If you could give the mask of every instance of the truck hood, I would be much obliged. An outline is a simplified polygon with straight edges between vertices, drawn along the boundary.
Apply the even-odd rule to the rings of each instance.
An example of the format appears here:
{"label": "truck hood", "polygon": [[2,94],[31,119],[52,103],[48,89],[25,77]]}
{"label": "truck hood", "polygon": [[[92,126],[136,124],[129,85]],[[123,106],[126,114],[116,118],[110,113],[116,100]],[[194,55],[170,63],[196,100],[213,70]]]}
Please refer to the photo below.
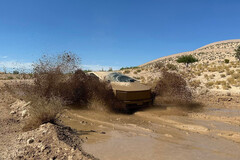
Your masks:
{"label": "truck hood", "polygon": [[144,85],[136,81],[134,82],[111,82],[111,87],[112,85],[113,90],[130,91],[141,91],[150,90],[151,88],[151,87]]}

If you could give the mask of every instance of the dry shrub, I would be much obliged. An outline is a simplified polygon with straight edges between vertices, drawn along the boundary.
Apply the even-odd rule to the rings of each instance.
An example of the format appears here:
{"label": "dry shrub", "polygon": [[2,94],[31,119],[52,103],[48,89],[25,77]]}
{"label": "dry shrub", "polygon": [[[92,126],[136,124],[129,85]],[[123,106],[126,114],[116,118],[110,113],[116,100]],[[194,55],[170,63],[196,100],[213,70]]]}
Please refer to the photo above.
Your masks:
{"label": "dry shrub", "polygon": [[190,82],[189,81],[190,86],[195,88],[200,87],[201,83],[201,81],[199,80],[194,80]]}
{"label": "dry shrub", "polygon": [[209,81],[211,82],[208,82],[205,84],[207,88],[212,88],[214,86],[214,82],[213,81]]}
{"label": "dry shrub", "polygon": [[227,80],[230,86],[231,85],[235,85],[236,87],[237,83],[237,80],[232,77],[228,78],[227,79]]}
{"label": "dry shrub", "polygon": [[187,85],[187,83],[181,76],[176,73],[171,73],[164,70],[162,73],[162,77],[161,78],[157,83],[156,88],[155,86],[154,92],[156,95],[157,96],[162,97],[160,98],[164,101],[161,103],[179,103],[177,104],[184,103],[191,103],[192,99],[192,94],[190,90]]}
{"label": "dry shrub", "polygon": [[82,70],[78,69],[79,63],[79,59],[74,54],[68,53],[64,53],[56,57],[43,56],[39,61],[40,62],[34,64],[34,83],[28,83],[18,84],[11,86],[11,89],[18,98],[22,98],[26,100],[32,102],[30,113],[31,117],[24,126],[24,130],[33,129],[44,123],[50,122],[51,123],[56,123],[58,119],[58,115],[61,113],[63,106],[67,105],[82,106],[86,106],[89,104],[93,106],[93,102],[94,98],[97,102],[101,102],[101,106],[94,101],[94,104],[112,111],[121,111],[125,109],[123,103],[117,100],[110,85],[106,82],[102,82],[98,79],[86,74]]}
{"label": "dry shrub", "polygon": [[100,81],[99,79],[89,75],[80,69],[77,69],[79,65],[79,58],[72,54],[66,53],[58,56],[57,59],[50,57],[45,56],[36,63],[34,67],[34,73],[35,81],[34,85],[35,89],[34,90],[42,97],[51,98],[52,96],[61,98],[67,105],[85,105],[89,103],[92,99],[96,97],[105,103],[110,110],[120,110],[123,106],[123,104],[117,100],[110,85],[108,83]]}
{"label": "dry shrub", "polygon": [[227,90],[231,88],[232,87],[228,84],[224,85],[226,84],[222,84],[222,89]]}
{"label": "dry shrub", "polygon": [[235,73],[230,76],[235,79],[240,79],[240,73]]}
{"label": "dry shrub", "polygon": [[124,70],[123,74],[124,73],[125,74],[129,74],[130,72],[130,70]]}
{"label": "dry shrub", "polygon": [[223,78],[227,76],[225,74],[221,74],[219,75]]}
{"label": "dry shrub", "polygon": [[34,129],[38,127],[42,124],[50,122],[49,123],[57,124],[56,123],[58,122],[59,118],[60,115],[63,109],[63,104],[60,98],[54,97],[49,98],[51,99],[41,98],[36,96],[32,96],[32,99],[31,106],[29,109],[30,116],[25,122],[24,127],[23,125],[23,130],[29,130]]}
{"label": "dry shrub", "polygon": [[173,64],[168,63],[166,66],[168,69],[173,70],[177,70],[177,66]]}
{"label": "dry shrub", "polygon": [[163,62],[158,62],[154,64],[154,68],[159,69],[165,68],[163,67],[165,66]]}

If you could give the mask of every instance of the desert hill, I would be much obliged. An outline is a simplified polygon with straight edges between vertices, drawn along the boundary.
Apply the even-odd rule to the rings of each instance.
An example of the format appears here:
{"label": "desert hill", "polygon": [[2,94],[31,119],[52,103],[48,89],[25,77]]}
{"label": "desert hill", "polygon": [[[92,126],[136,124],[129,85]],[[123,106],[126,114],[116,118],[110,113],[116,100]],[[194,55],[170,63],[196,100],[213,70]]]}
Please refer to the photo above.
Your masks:
{"label": "desert hill", "polygon": [[[146,63],[134,68],[127,68],[121,70],[123,73],[140,80],[143,83],[155,83],[161,76],[161,69],[164,68],[172,72],[176,72],[184,77],[188,82],[190,86],[194,88],[198,91],[205,90],[228,93],[229,92],[238,94],[240,90],[240,62],[235,57],[235,50],[240,44],[240,39],[236,39],[234,40],[229,40],[221,41],[209,44],[197,49],[193,51],[185,52],[159,58],[155,60]],[[187,67],[183,64],[176,61],[178,57],[183,55],[192,55],[198,59],[198,61],[192,64]]]}
{"label": "desert hill", "polygon": [[225,60],[223,59],[235,60],[234,51],[237,47],[238,46],[240,46],[240,39],[235,39],[233,40],[228,40],[216,42],[206,45],[197,49],[193,51],[184,52],[175,54],[168,56],[162,57],[152,61],[140,65],[140,67],[147,67],[152,66],[158,62],[168,63],[175,62],[175,61],[179,56],[186,55],[192,55],[196,57],[201,62],[208,63],[218,61],[220,62]]}

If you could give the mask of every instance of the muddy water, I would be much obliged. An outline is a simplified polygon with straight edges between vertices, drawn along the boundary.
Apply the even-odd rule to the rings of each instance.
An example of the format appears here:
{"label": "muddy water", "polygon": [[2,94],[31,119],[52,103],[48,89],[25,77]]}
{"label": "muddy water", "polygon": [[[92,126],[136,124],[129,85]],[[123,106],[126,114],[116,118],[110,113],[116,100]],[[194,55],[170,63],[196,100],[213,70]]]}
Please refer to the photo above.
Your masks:
{"label": "muddy water", "polygon": [[240,115],[235,112],[239,113],[240,109],[236,107],[231,109],[211,108],[206,108],[201,112],[195,113],[191,113],[172,107],[165,109],[151,109],[134,113],[136,114],[130,115],[116,114],[91,110],[85,110],[71,109],[67,110],[62,118],[65,124],[70,126],[78,130],[80,135],[84,140],[83,149],[87,152],[101,159],[108,160],[115,160],[122,159],[126,160],[135,159],[143,160],[156,159],[178,159],[182,160],[191,159],[201,159],[236,160],[240,159]]}

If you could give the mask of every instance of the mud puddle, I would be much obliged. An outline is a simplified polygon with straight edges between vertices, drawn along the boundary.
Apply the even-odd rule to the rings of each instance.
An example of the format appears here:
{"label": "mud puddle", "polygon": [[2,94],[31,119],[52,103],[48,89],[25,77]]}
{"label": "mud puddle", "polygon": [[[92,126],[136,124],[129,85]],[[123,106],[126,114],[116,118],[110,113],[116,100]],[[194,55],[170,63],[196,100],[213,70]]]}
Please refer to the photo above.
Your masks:
{"label": "mud puddle", "polygon": [[[62,119],[65,124],[73,128],[78,130],[80,135],[86,141],[83,145],[83,149],[94,156],[104,160],[121,159],[127,160],[134,159],[146,160],[151,159],[201,159],[231,159],[235,160],[240,158],[240,133],[240,126],[236,124],[234,118],[238,118],[234,112],[228,111],[226,116],[226,111],[221,111],[221,109],[211,109],[207,108],[203,111],[199,113],[188,113],[175,108],[170,108],[166,109],[152,109],[144,111],[139,111],[132,115],[116,114],[90,110],[82,110],[70,109],[66,111]],[[220,120],[214,117],[222,117],[227,117]],[[220,113],[215,114],[216,111]]]}

